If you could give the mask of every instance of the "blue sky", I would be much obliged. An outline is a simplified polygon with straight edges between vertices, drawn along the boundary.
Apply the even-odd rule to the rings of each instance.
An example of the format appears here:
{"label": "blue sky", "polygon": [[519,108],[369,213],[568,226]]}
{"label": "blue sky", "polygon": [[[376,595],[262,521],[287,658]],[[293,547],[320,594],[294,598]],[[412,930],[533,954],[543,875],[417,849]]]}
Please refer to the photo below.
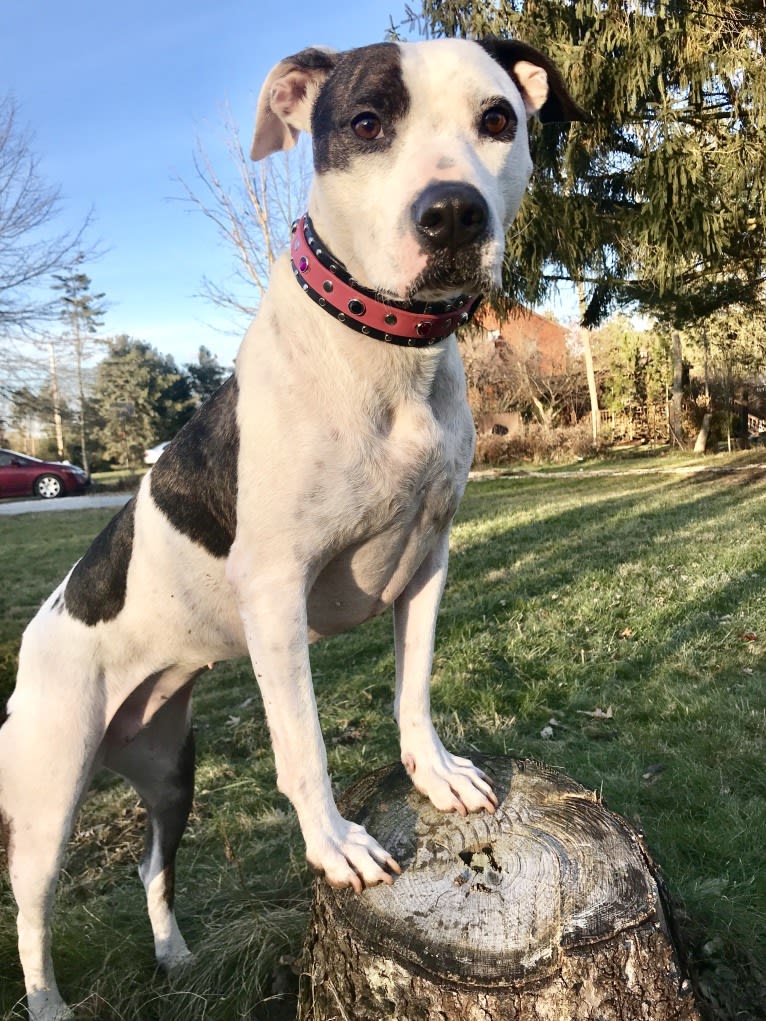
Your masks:
{"label": "blue sky", "polygon": [[328,3],[264,0],[135,0],[122,5],[103,0],[74,0],[58,3],[35,0],[2,0],[0,7],[0,94],[11,91],[20,109],[20,120],[29,127],[45,180],[61,189],[63,202],[60,226],[78,225],[92,208],[95,219],[88,238],[105,252],[85,267],[95,292],[103,291],[110,306],[104,325],[104,334],[127,333],[184,362],[194,360],[199,344],[205,344],[225,363],[232,362],[240,337],[231,333],[230,319],[198,295],[203,276],[222,281],[232,270],[231,257],[204,216],[183,202],[176,176],[194,182],[192,156],[197,138],[202,138],[215,159],[214,139],[221,126],[221,108],[228,103],[245,139],[251,132],[258,89],[273,63],[307,45],[322,44],[341,49],[382,40],[391,17],[398,23],[403,18],[404,0],[332,0]]}

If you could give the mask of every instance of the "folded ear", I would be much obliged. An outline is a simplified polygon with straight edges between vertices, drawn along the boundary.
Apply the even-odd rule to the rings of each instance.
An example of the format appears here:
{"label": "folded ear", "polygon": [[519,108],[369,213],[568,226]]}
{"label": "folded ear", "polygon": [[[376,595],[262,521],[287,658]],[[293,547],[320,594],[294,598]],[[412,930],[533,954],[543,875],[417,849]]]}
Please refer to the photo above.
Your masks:
{"label": "folded ear", "polygon": [[252,159],[257,161],[275,152],[294,147],[300,131],[310,131],[311,113],[318,93],[335,64],[336,51],[321,47],[304,50],[279,62],[268,75],[260,92],[257,106],[255,130],[250,154]]}
{"label": "folded ear", "polygon": [[489,55],[501,64],[520,90],[528,115],[536,115],[542,123],[577,121],[586,121],[590,118],[572,98],[560,73],[552,61],[532,46],[516,40],[504,40],[492,38],[477,41]]}

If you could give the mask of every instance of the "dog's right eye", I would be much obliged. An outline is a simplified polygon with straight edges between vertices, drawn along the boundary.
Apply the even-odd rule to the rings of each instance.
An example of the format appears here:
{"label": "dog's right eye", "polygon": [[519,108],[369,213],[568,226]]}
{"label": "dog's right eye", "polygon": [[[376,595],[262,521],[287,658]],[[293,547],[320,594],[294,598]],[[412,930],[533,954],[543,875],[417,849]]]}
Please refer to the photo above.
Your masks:
{"label": "dog's right eye", "polygon": [[379,118],[376,114],[369,112],[365,112],[358,115],[352,120],[351,125],[356,135],[360,138],[366,141],[370,141],[374,140],[382,135],[382,124]]}

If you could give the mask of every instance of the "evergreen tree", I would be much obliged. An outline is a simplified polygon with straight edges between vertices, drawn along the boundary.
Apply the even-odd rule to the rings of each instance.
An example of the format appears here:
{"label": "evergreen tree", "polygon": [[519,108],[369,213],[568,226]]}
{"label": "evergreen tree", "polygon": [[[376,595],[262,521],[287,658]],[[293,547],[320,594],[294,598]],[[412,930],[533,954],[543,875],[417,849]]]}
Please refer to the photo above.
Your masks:
{"label": "evergreen tree", "polygon": [[471,0],[423,0],[423,15],[430,32],[449,35],[512,35],[539,47],[558,63],[578,102],[592,114],[591,123],[531,129],[536,173],[510,239],[505,278],[507,296],[535,304],[558,279],[582,282],[589,288],[584,321],[593,326],[614,306],[635,300],[679,328],[731,303],[754,304],[766,275],[766,147],[763,142],[766,125],[766,10],[760,0],[737,4],[718,0],[661,0],[638,3],[634,0]]}
{"label": "evergreen tree", "polygon": [[[66,339],[71,346],[76,377],[80,441],[80,451],[82,466],[86,472],[90,471],[86,439],[87,433],[84,364],[101,341],[97,341],[97,333],[102,324],[101,318],[105,310],[102,302],[105,293],[91,294],[91,281],[87,274],[77,269],[85,259],[81,253],[75,261],[75,267],[67,274],[53,275],[56,282],[52,287],[59,292],[62,306],[61,316],[67,327]],[[58,386],[55,370],[52,368],[52,388],[57,394]],[[56,365],[51,348],[51,366]]]}
{"label": "evergreen tree", "polygon": [[208,348],[203,345],[199,347],[197,363],[186,363],[185,368],[190,383],[191,391],[199,404],[203,403],[221,386],[228,374]]}
{"label": "evergreen tree", "polygon": [[98,434],[106,459],[125,465],[140,464],[143,450],[161,440],[170,438],[190,415],[193,408],[188,382],[178,369],[172,357],[161,355],[148,344],[122,335],[110,341],[110,354],[97,366],[94,400],[99,409],[100,419]]}

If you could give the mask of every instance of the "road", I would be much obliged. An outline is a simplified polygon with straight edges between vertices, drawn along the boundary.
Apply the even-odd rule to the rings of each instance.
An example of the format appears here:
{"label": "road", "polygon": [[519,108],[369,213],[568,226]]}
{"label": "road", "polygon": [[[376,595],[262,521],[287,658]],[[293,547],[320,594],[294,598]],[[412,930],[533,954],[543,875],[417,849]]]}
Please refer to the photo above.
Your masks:
{"label": "road", "polygon": [[126,503],[133,494],[129,493],[106,493],[80,496],[72,496],[55,499],[32,499],[0,502],[0,516],[13,516],[33,512],[70,511],[84,509],[118,508]]}

